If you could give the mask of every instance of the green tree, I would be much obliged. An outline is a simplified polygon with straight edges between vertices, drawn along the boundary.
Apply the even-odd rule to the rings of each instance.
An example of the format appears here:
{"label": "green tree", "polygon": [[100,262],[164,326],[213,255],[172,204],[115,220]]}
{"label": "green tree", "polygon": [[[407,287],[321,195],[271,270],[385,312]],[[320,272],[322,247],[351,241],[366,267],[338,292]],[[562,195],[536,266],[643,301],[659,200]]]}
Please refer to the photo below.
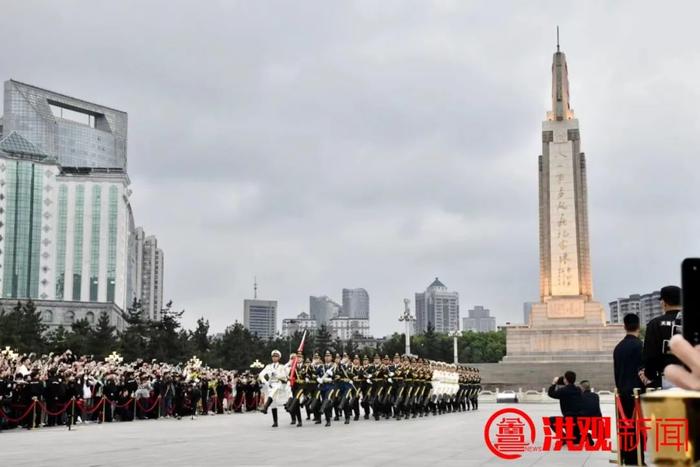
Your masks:
{"label": "green tree", "polygon": [[60,354],[64,352],[68,349],[67,341],[69,332],[61,323],[59,326],[52,330],[48,332],[46,336],[47,346],[50,352],[52,352],[56,354]]}
{"label": "green tree", "polygon": [[113,351],[117,349],[118,345],[115,335],[116,331],[116,327],[111,325],[110,318],[106,312],[102,312],[94,329],[90,334],[88,346],[88,353],[93,354],[98,359],[103,359]]}
{"label": "green tree", "polygon": [[184,310],[180,312],[162,312],[160,321],[153,321],[146,324],[147,345],[144,355],[146,359],[155,359],[159,361],[169,362],[173,363],[182,361],[192,357],[188,354],[189,333],[181,328],[180,319],[184,312]]}
{"label": "green tree", "polygon": [[257,358],[260,359],[259,350],[254,345],[260,342],[240,323],[235,323],[226,329],[221,339],[214,340],[213,351],[212,365],[223,368],[243,370],[248,368],[251,363]]}
{"label": "green tree", "polygon": [[[379,352],[382,356],[387,355],[391,357],[397,352],[401,354],[405,351],[405,334],[394,333],[394,334],[383,342],[380,347]],[[412,353],[416,354],[419,350],[412,346]],[[412,339],[412,345],[415,341],[415,339]],[[424,356],[420,352],[419,355]]]}
{"label": "green tree", "polygon": [[143,358],[147,352],[148,341],[150,337],[149,326],[145,321],[143,315],[143,308],[141,303],[135,299],[130,307],[126,311],[126,316],[127,328],[118,335],[119,345],[119,352],[126,361],[134,361],[139,358]]}
{"label": "green tree", "polygon": [[42,322],[41,317],[41,313],[37,311],[34,303],[31,299],[22,304],[19,300],[11,312],[6,312],[4,309],[0,310],[0,347],[9,346],[21,353],[41,353],[45,348],[45,341],[43,335],[47,328]]}
{"label": "green tree", "polygon": [[89,342],[92,336],[92,329],[87,319],[81,319],[74,322],[71,327],[71,332],[67,334],[65,342],[68,349],[72,351],[74,355],[84,355],[88,353]]}
{"label": "green tree", "polygon": [[319,352],[322,357],[326,350],[330,348],[332,340],[332,336],[326,325],[322,324],[318,329],[315,334],[315,342],[316,346],[315,350]]}
{"label": "green tree", "polygon": [[209,321],[204,319],[202,316],[197,321],[197,327],[191,334],[190,338],[192,351],[203,361],[207,361],[211,347],[211,339],[208,334],[210,328]]}

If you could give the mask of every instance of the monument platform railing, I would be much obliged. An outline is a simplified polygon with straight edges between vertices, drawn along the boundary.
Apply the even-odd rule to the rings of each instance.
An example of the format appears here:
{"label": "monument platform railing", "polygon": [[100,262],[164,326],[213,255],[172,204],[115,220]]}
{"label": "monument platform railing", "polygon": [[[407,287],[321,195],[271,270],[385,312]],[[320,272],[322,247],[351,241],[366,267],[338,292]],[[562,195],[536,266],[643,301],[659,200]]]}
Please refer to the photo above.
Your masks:
{"label": "monument platform railing", "polygon": [[[482,402],[490,402],[495,403],[499,395],[505,392],[509,394],[514,393],[519,403],[532,403],[553,404],[558,403],[557,399],[550,398],[547,393],[547,388],[542,387],[541,391],[531,390],[527,390],[523,391],[521,387],[518,391],[513,391],[509,390],[503,391],[496,387],[495,391],[485,390],[479,394],[479,400]],[[592,389],[599,396],[601,404],[614,404],[614,393],[606,390],[596,391]]]}

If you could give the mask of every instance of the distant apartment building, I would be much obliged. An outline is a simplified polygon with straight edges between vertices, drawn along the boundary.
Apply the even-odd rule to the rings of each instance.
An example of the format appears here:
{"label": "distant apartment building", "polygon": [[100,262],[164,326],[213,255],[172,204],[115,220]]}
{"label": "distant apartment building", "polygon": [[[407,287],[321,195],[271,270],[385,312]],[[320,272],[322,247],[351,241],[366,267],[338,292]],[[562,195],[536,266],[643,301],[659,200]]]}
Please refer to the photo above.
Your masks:
{"label": "distant apartment building", "polygon": [[270,339],[274,337],[277,331],[277,301],[272,300],[252,299],[244,299],[244,325],[252,334],[264,339]]}
{"label": "distant apartment building", "polygon": [[344,317],[337,317],[329,320],[329,329],[333,337],[344,341],[356,338],[366,338],[370,337],[370,332],[369,319]]}
{"label": "distant apartment building", "polygon": [[369,296],[366,290],[362,288],[348,289],[344,288],[342,291],[342,316],[353,318],[369,319]]}
{"label": "distant apartment building", "polygon": [[314,332],[318,327],[316,320],[312,319],[308,313],[301,312],[296,318],[288,318],[282,320],[282,335],[286,337],[291,337],[296,333],[305,331]]}
{"label": "distant apartment building", "polygon": [[656,291],[646,294],[633,294],[626,298],[620,298],[609,303],[610,311],[610,323],[623,323],[624,316],[629,313],[633,313],[639,316],[641,325],[644,326],[654,317],[659,316],[663,313],[660,302],[660,291]]}
{"label": "distant apartment building", "polygon": [[425,292],[415,294],[415,306],[416,318],[415,329],[417,333],[421,334],[427,331],[429,325],[433,326],[435,332],[442,333],[448,333],[454,331],[459,330],[459,296],[457,292],[448,290],[446,286],[436,278],[428,287]]}
{"label": "distant apartment building", "polygon": [[462,331],[488,332],[496,331],[496,322],[495,317],[490,316],[490,310],[478,305],[468,311],[468,317],[463,318],[463,322]]}
{"label": "distant apartment building", "polygon": [[533,305],[537,302],[524,302],[523,305],[523,322],[525,325],[529,325],[531,312]]}
{"label": "distant apartment building", "polygon": [[330,320],[339,316],[342,316],[342,306],[332,300],[327,296],[310,296],[310,317],[316,321],[319,327],[323,325],[328,326]]}
{"label": "distant apartment building", "polygon": [[158,246],[156,237],[152,235],[146,236],[142,227],[136,227],[134,234],[134,241],[131,246],[134,250],[135,258],[133,274],[135,278],[135,298],[141,302],[144,318],[152,320],[159,320],[163,306],[164,259],[163,251]]}

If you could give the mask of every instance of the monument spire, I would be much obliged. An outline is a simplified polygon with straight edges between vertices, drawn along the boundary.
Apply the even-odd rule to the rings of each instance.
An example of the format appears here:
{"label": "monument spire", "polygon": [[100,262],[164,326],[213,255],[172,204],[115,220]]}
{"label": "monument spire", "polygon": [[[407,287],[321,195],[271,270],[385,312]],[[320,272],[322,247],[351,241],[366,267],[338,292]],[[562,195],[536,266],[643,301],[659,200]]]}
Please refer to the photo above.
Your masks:
{"label": "monument spire", "polygon": [[547,119],[557,121],[574,119],[574,111],[570,108],[569,93],[568,71],[565,54],[560,51],[559,34],[559,28],[557,25],[557,50],[553,56],[552,75],[552,109],[547,115]]}

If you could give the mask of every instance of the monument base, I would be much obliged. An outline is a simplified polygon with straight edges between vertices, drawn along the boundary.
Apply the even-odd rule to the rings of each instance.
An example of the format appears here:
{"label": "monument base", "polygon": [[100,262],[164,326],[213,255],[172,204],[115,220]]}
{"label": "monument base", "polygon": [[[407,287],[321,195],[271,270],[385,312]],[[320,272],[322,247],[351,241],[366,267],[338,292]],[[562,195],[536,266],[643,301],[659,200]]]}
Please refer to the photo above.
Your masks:
{"label": "monument base", "polygon": [[606,324],[603,306],[599,303],[587,301],[582,297],[557,297],[533,306],[528,325],[506,326],[506,354],[501,363],[546,362],[611,362],[614,348],[625,335],[624,326]]}

